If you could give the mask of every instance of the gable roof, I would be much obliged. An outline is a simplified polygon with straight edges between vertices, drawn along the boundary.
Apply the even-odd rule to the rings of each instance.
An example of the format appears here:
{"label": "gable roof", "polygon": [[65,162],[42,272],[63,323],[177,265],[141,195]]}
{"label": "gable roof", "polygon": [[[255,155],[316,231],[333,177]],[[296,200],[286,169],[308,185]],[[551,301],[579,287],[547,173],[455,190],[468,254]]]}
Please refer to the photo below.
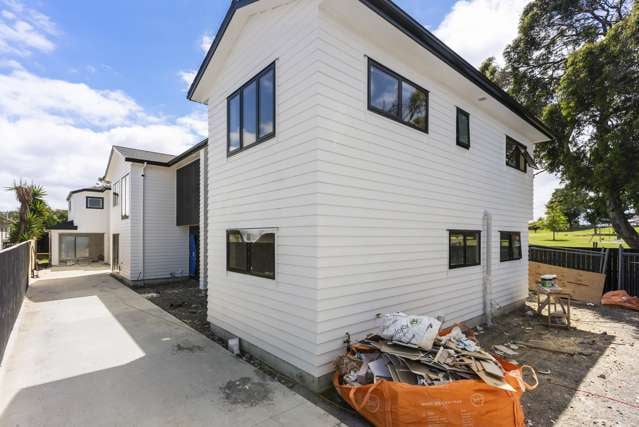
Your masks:
{"label": "gable roof", "polygon": [[[358,0],[400,31],[452,68],[506,107],[511,111],[550,139],[554,138],[548,127],[522,105],[445,44],[402,9],[390,0]],[[228,10],[208,51],[187,93],[187,99],[192,100],[195,92],[227,29],[236,11],[260,0],[232,0]]]}
{"label": "gable roof", "polygon": [[[122,153],[125,158],[125,161],[136,163],[145,163],[160,166],[164,166],[169,167],[179,162],[185,158],[205,147],[208,143],[208,137],[178,155],[166,155],[166,154],[150,152],[142,150],[131,149],[124,147],[116,147]],[[153,159],[146,153],[164,156],[167,157],[157,157],[157,159]],[[120,150],[124,148],[129,151],[127,155]],[[136,154],[140,151],[141,155]]]}
{"label": "gable roof", "polygon": [[183,152],[177,155],[156,152],[120,146],[113,146],[109,158],[105,171],[102,178],[105,178],[109,168],[114,151],[118,151],[124,158],[124,161],[135,163],[146,163],[152,165],[169,167],[179,162],[190,155],[200,150],[208,145],[208,138],[205,139],[194,145]]}
{"label": "gable roof", "polygon": [[119,146],[113,146],[113,148],[119,152],[126,158],[132,158],[137,159],[142,161],[153,162],[167,162],[171,160],[175,155],[144,150],[127,147]]}

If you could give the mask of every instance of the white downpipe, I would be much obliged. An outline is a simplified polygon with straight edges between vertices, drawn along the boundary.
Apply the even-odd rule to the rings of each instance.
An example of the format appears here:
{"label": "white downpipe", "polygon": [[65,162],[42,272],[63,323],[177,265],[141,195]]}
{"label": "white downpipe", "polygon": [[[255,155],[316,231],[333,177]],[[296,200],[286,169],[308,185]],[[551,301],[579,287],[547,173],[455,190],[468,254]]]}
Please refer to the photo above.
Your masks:
{"label": "white downpipe", "polygon": [[492,325],[492,216],[488,211],[484,211],[483,216],[483,226],[485,246],[485,259],[483,265],[483,279],[482,283],[483,303],[483,310],[485,314],[487,325]]}
{"label": "white downpipe", "polygon": [[142,183],[142,192],[141,215],[142,219],[141,232],[141,252],[142,250],[141,259],[141,280],[144,281],[145,275],[144,276],[145,258],[145,211],[144,207],[145,203],[145,170],[148,162],[144,162],[142,169],[142,175],[141,173]]}

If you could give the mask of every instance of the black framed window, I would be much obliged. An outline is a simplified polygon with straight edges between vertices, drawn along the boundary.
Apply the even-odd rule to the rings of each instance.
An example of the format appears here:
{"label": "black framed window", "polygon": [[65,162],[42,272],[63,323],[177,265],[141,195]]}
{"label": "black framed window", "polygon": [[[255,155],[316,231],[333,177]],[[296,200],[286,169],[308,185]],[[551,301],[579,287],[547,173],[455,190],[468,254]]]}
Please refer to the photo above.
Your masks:
{"label": "black framed window", "polygon": [[121,178],[120,183],[121,188],[120,189],[121,193],[120,197],[121,217],[123,219],[129,218],[130,191],[130,178],[129,174],[128,174]]}
{"label": "black framed window", "polygon": [[527,150],[525,146],[512,138],[506,135],[506,164],[511,167],[519,170],[522,172],[527,172],[528,156]]}
{"label": "black framed window", "polygon": [[466,148],[470,148],[470,126],[469,113],[457,107],[456,120],[456,145]]}
{"label": "black framed window", "polygon": [[104,198],[102,197],[87,196],[86,199],[86,208],[89,209],[103,209],[104,207]]}
{"label": "black framed window", "polygon": [[275,63],[272,63],[227,98],[227,154],[232,155],[275,136]]}
{"label": "black framed window", "polygon": [[270,279],[275,279],[275,232],[267,230],[250,230],[232,229],[227,231],[227,270],[229,271],[262,277]]}
{"label": "black framed window", "polygon": [[114,182],[112,189],[112,206],[114,207],[118,206],[119,202],[120,188],[120,183],[119,181],[115,183]]}
{"label": "black framed window", "polygon": [[480,231],[468,230],[449,230],[449,269],[480,265],[481,261],[480,257],[481,247]]}
{"label": "black framed window", "polygon": [[500,231],[500,260],[501,262],[514,260],[518,260],[522,258],[521,240],[521,236],[520,232],[514,232]]}
{"label": "black framed window", "polygon": [[368,109],[381,115],[422,131],[428,133],[428,110],[429,92],[369,58],[368,63]]}

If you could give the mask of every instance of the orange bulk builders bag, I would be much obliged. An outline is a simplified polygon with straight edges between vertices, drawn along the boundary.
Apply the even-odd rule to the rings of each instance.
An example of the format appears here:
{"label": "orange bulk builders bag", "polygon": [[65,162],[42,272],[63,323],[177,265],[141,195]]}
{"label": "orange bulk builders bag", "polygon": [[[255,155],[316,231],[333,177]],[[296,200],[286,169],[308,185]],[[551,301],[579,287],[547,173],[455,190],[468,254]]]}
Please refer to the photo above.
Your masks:
{"label": "orange bulk builders bag", "polygon": [[[504,380],[514,388],[515,392],[503,390],[489,385],[480,380],[458,380],[442,385],[424,386],[381,380],[376,383],[354,387],[339,384],[339,372],[333,378],[334,385],[341,397],[370,422],[379,427],[428,426],[436,427],[451,426],[476,427],[491,426],[491,427],[508,426],[525,427],[525,421],[520,399],[524,391],[535,389],[537,380],[534,371],[529,366],[520,366],[498,359],[505,372]],[[528,367],[535,379],[535,385],[524,383],[522,373]]]}

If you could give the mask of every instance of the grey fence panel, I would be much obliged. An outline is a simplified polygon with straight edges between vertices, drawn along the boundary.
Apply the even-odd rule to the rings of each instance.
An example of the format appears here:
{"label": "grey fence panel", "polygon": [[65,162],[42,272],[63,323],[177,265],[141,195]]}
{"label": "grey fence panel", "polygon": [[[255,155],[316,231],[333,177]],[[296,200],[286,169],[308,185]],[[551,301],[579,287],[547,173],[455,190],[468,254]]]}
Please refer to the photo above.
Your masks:
{"label": "grey fence panel", "polygon": [[[626,290],[630,295],[639,296],[639,250],[624,249],[621,251],[615,248],[610,249],[594,248],[565,248],[547,247],[531,245],[529,249],[529,260],[546,264],[592,272],[602,272],[606,274],[606,280],[603,292],[619,289]],[[605,271],[601,270],[605,263]],[[622,257],[620,263],[620,252]],[[606,251],[608,256],[606,260]]]}
{"label": "grey fence panel", "polygon": [[30,242],[26,242],[0,251],[0,361],[1,361],[10,335],[19,312],[27,289],[29,279],[30,259]]}
{"label": "grey fence panel", "polygon": [[620,272],[621,280],[621,288],[627,291],[631,295],[635,296],[639,295],[639,253],[628,253],[625,249],[623,253],[622,271]]}

